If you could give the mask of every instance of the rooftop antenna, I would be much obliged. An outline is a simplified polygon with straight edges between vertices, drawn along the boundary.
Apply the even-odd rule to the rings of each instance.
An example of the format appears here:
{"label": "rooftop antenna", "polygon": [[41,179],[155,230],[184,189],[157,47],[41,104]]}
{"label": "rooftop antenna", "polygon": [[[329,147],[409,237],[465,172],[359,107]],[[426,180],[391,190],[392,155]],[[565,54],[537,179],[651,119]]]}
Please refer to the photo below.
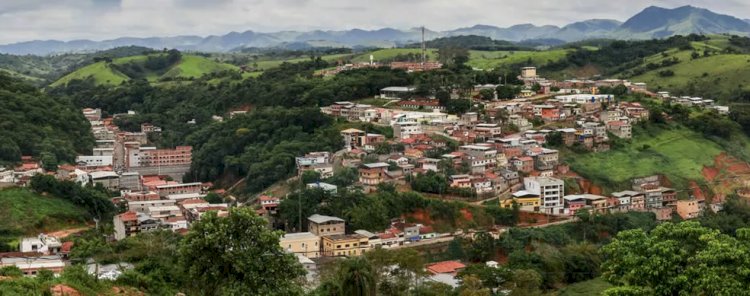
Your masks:
{"label": "rooftop antenna", "polygon": [[425,68],[426,60],[426,52],[425,33],[425,27],[423,26],[422,25],[421,29],[422,45],[421,43],[422,49],[422,70],[426,69]]}

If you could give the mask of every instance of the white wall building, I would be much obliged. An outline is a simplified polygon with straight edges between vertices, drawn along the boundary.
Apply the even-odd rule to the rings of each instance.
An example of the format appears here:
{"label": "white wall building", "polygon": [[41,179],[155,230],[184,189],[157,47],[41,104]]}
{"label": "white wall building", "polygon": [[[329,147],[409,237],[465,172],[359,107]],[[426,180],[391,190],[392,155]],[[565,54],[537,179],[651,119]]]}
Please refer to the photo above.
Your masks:
{"label": "white wall building", "polygon": [[532,194],[539,195],[541,200],[541,211],[548,214],[560,215],[564,214],[564,204],[563,200],[564,192],[564,182],[559,179],[548,177],[526,177],[524,181],[525,190]]}

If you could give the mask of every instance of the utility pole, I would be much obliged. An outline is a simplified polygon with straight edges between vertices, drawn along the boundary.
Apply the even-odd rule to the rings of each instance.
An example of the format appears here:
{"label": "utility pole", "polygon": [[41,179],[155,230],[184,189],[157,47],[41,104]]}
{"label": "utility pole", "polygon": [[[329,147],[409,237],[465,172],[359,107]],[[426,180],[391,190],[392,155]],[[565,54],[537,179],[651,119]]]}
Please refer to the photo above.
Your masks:
{"label": "utility pole", "polygon": [[421,29],[422,45],[421,43],[422,49],[422,70],[424,71],[426,68],[426,52],[425,33],[425,27],[423,26],[422,25]]}

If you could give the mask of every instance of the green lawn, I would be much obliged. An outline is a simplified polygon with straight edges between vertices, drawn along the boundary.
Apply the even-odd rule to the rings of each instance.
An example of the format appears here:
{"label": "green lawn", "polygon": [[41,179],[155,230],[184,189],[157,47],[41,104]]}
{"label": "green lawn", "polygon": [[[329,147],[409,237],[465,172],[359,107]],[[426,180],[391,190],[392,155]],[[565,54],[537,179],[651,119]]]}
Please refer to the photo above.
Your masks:
{"label": "green lawn", "polygon": [[600,295],[604,291],[609,288],[614,287],[599,277],[591,280],[572,284],[559,290],[556,296],[591,296]]}
{"label": "green lawn", "polygon": [[26,189],[20,188],[9,188],[0,190],[0,241],[4,237],[12,240],[24,235],[35,235],[42,232],[47,232],[65,229],[85,226],[88,215],[84,209],[62,199],[38,195]]}
{"label": "green lawn", "polygon": [[635,128],[632,143],[622,148],[602,153],[591,153],[571,155],[566,153],[564,160],[571,165],[572,169],[586,178],[592,180],[595,184],[604,186],[605,194],[613,190],[621,190],[629,188],[629,181],[633,178],[659,174],[665,174],[678,190],[686,188],[689,181],[694,180],[699,182],[703,180],[702,169],[704,165],[712,165],[714,157],[723,151],[721,146],[697,133],[682,127],[671,127],[667,129],[651,127],[647,130]]}

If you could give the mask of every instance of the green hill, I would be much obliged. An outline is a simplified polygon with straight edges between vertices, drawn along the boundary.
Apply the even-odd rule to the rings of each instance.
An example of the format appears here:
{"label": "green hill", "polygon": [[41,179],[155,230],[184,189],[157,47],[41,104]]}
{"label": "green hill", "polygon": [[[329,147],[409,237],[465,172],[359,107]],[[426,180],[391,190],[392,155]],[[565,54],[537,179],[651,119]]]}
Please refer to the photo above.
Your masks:
{"label": "green hill", "polygon": [[0,242],[17,240],[19,236],[29,235],[85,226],[89,216],[86,210],[63,199],[39,195],[23,188],[10,188],[0,190],[0,235]]}
{"label": "green hill", "polygon": [[125,81],[129,80],[128,76],[112,68],[113,67],[103,61],[88,65],[64,76],[50,85],[54,87],[66,84],[72,80],[78,80],[93,79],[97,85],[118,85]]}
{"label": "green hill", "polygon": [[102,61],[83,67],[64,76],[50,85],[54,87],[63,85],[74,79],[93,79],[97,85],[118,85],[125,81],[133,79],[144,78],[151,82],[155,82],[166,79],[188,79],[201,77],[206,74],[229,70],[239,70],[237,66],[218,62],[202,56],[185,54],[181,55],[176,62],[169,64],[152,66],[152,61],[169,57],[164,52],[146,55],[138,55],[114,59],[110,62]]}
{"label": "green hill", "polygon": [[525,64],[541,66],[545,65],[550,62],[554,62],[564,58],[570,49],[553,49],[555,50],[539,51],[470,51],[470,59],[467,65],[477,68],[487,70],[495,68],[509,67],[520,64]]}
{"label": "green hill", "polygon": [[[718,54],[694,59],[690,56],[692,51],[676,52],[674,56],[678,57],[681,62],[671,66],[652,70],[631,78],[631,81],[646,82],[652,90],[666,90],[676,93],[714,98],[732,96],[736,90],[750,90],[750,54]],[[667,76],[663,73],[672,73]]]}

